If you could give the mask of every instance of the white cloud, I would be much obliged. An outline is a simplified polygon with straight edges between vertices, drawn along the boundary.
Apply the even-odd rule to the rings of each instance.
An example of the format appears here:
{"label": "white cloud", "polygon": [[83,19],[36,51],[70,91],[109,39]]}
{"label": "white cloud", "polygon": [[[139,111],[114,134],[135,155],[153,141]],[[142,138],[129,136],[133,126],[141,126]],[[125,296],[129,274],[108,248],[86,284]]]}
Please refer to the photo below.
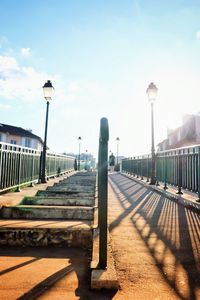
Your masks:
{"label": "white cloud", "polygon": [[7,104],[1,104],[0,102],[0,109],[6,109],[6,110],[11,108],[11,105]]}
{"label": "white cloud", "polygon": [[16,99],[26,101],[38,101],[38,99],[41,99],[42,87],[44,83],[47,79],[56,80],[55,75],[53,78],[47,74],[43,72],[37,71],[31,67],[24,67],[19,65],[15,57],[11,56],[0,56],[0,96],[6,99],[12,100]]}
{"label": "white cloud", "polygon": [[22,57],[29,57],[30,55],[30,48],[21,48],[20,51]]}
{"label": "white cloud", "polygon": [[11,71],[13,72],[19,69],[16,59],[14,57],[4,56],[0,56],[0,75],[1,77],[3,73],[5,77],[5,72],[6,74]]}
{"label": "white cloud", "polygon": [[200,40],[200,30],[196,32],[196,37],[199,41]]}

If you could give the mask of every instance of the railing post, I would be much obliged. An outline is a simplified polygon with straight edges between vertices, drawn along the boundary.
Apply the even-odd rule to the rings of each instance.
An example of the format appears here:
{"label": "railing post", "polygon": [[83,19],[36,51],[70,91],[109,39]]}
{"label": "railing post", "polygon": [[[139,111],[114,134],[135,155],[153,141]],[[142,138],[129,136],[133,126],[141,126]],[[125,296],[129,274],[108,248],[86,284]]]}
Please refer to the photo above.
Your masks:
{"label": "railing post", "polygon": [[34,151],[32,151],[32,155],[31,168],[31,180],[30,187],[33,187],[34,186],[33,182],[34,174],[34,160],[35,156]]}
{"label": "railing post", "polygon": [[1,143],[0,146],[0,189],[2,189],[2,173],[3,175],[2,167],[2,163],[3,149],[2,150],[3,147]]}
{"label": "railing post", "polygon": [[178,158],[178,190],[177,194],[183,194],[181,190],[182,188],[182,159],[180,150],[179,149]]}
{"label": "railing post", "polygon": [[41,182],[42,172],[42,159],[43,153],[41,150],[39,161],[39,175],[38,184],[42,183]]}
{"label": "railing post", "polygon": [[146,182],[149,182],[149,155],[147,155],[147,178]]}
{"label": "railing post", "polygon": [[98,267],[101,269],[106,269],[107,265],[107,209],[107,205],[108,183],[108,142],[109,136],[108,121],[106,118],[102,118],[100,124],[99,152],[98,173],[98,211],[99,233],[99,262]]}
{"label": "railing post", "polygon": [[21,156],[22,158],[21,147],[19,150],[19,156],[17,170],[17,187],[16,192],[20,192],[21,175]]}
{"label": "railing post", "polygon": [[164,185],[163,189],[166,189],[164,190],[168,189],[167,184],[167,165],[166,152],[164,152]]}
{"label": "railing post", "polygon": [[198,199],[195,201],[200,202],[200,147],[198,147]]}
{"label": "railing post", "polygon": [[143,180],[143,159],[142,157],[140,161],[141,167],[140,165],[141,173],[141,180]]}

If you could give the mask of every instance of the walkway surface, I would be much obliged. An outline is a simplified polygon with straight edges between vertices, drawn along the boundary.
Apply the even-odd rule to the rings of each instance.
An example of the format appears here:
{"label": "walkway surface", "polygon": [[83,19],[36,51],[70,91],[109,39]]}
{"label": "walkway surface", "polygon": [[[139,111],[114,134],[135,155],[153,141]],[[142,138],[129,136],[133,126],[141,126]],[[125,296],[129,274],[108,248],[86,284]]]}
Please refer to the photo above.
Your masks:
{"label": "walkway surface", "polygon": [[136,299],[140,300],[161,299],[195,299],[200,299],[200,215],[154,191],[146,186],[122,175],[118,173],[110,175],[109,206],[109,227],[117,273],[121,286],[121,290],[114,299]]}
{"label": "walkway surface", "polygon": [[[200,215],[193,211],[169,199],[144,185],[118,173],[114,173],[109,176],[110,180],[109,189],[109,226],[111,242],[116,265],[116,269],[121,287],[119,291],[90,291],[89,255],[87,251],[78,249],[54,248],[48,247],[28,248],[0,247],[0,298],[9,300],[18,299],[35,299],[100,300],[144,300],[163,299],[200,300]],[[17,203],[15,194],[10,193],[6,197],[6,203]],[[33,191],[28,189],[22,193],[28,195],[30,191],[33,195]],[[1,199],[5,202],[5,195]],[[16,197],[20,198],[20,192]],[[54,184],[49,181],[48,185]]]}

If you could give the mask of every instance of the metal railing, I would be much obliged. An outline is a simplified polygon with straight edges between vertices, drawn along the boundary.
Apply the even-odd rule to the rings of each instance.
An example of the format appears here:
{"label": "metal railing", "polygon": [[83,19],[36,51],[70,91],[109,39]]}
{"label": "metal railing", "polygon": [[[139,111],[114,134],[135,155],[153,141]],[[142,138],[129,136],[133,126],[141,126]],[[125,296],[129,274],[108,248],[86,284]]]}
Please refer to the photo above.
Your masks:
{"label": "metal railing", "polygon": [[[167,189],[167,185],[169,184],[177,187],[177,193],[182,195],[182,188],[193,192],[198,193],[200,199],[200,145],[196,145],[190,147],[174,149],[160,152],[156,153],[156,184],[159,184],[159,181],[164,183],[164,188]],[[126,172],[141,178],[146,177],[148,182],[148,179],[151,175],[151,155],[144,155],[146,156],[141,156],[123,159],[122,162],[122,171]]]}
{"label": "metal railing", "polygon": [[107,209],[108,185],[108,146],[109,134],[108,121],[106,118],[102,118],[100,122],[100,131],[99,142],[98,165],[98,214],[99,236],[99,265],[98,263],[99,268],[104,269],[107,267],[107,229],[108,231],[107,224],[107,213],[108,207]]}
{"label": "metal railing", "polygon": [[[40,177],[41,167],[41,153],[43,152],[34,149],[23,147],[16,145],[9,144],[1,142],[0,145],[0,191],[9,190],[7,189],[16,188],[19,190],[20,185],[31,183],[38,181]],[[72,157],[59,154],[49,153],[48,151],[47,156],[46,164],[47,172],[47,177],[51,177],[70,171],[74,169],[74,158]]]}

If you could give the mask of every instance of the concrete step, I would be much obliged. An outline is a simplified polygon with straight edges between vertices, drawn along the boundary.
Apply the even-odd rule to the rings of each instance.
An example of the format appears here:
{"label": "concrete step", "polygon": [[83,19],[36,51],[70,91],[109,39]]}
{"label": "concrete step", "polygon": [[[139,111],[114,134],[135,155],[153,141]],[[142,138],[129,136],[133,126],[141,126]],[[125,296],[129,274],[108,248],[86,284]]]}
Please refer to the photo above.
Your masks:
{"label": "concrete step", "polygon": [[67,198],[80,198],[85,199],[85,198],[89,199],[93,199],[94,197],[94,193],[88,193],[70,192],[68,190],[68,192],[61,190],[44,190],[46,191],[41,190],[37,192],[37,196],[53,197],[62,198],[60,197]]}
{"label": "concrete step", "polygon": [[0,218],[11,219],[66,219],[89,220],[93,220],[94,210],[94,208],[92,207],[78,206],[80,207],[74,206],[59,206],[31,205],[19,205],[11,207],[7,206],[3,206],[0,211]]}
{"label": "concrete step", "polygon": [[77,187],[81,188],[84,187],[92,189],[95,188],[95,184],[97,183],[88,183],[90,184],[83,182],[71,182],[65,181],[67,182],[58,183],[54,184],[54,187],[61,187],[66,186],[64,187],[69,187],[71,186],[72,188]]}
{"label": "concrete step", "polygon": [[15,220],[0,220],[0,245],[19,246],[47,246],[51,245],[56,246],[87,248],[91,248],[92,242],[92,225],[90,221],[72,221],[64,220],[66,221],[58,220],[25,220],[17,219]]}
{"label": "concrete step", "polygon": [[55,197],[45,197],[45,195],[43,196],[29,197],[25,197],[20,204],[21,205],[46,205],[54,206],[52,205],[59,206],[93,206],[95,201],[93,200],[95,199],[86,199],[79,197],[81,198],[73,198]]}
{"label": "concrete step", "polygon": [[63,185],[57,186],[58,185],[50,186],[47,188],[47,191],[51,190],[50,191],[54,190],[52,191],[63,191],[71,193],[78,193],[82,192],[93,193],[95,189],[95,187],[94,186],[90,187],[86,186],[79,186],[75,184],[73,185],[69,185],[65,184],[67,185]]}

